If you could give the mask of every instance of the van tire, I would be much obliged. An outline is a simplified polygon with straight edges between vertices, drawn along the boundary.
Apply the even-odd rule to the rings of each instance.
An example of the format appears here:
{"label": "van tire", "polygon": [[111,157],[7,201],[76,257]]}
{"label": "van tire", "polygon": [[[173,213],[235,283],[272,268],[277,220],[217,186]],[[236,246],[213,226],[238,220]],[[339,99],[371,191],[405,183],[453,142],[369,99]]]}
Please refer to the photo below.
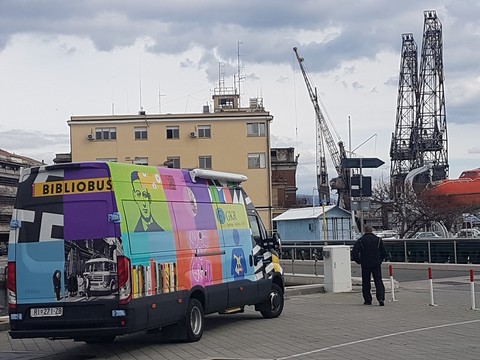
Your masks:
{"label": "van tire", "polygon": [[276,318],[282,313],[284,305],[284,293],[280,286],[272,282],[272,287],[267,300],[258,307],[260,312],[264,318]]}
{"label": "van tire", "polygon": [[195,298],[191,298],[188,303],[185,322],[186,328],[186,342],[195,342],[201,339],[204,329],[204,312],[203,307],[200,301]]}

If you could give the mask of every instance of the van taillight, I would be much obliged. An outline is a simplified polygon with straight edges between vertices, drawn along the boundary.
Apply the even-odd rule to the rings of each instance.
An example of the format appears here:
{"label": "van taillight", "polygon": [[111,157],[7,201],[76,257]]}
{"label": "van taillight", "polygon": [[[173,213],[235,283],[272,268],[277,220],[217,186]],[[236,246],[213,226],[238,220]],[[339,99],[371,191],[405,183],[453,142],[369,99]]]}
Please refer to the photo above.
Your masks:
{"label": "van taillight", "polygon": [[131,292],[130,265],[130,261],[127,257],[123,256],[118,256],[117,259],[118,272],[119,302],[121,304],[128,304],[131,300]]}
{"label": "van taillight", "polygon": [[6,269],[7,285],[7,292],[9,308],[13,309],[16,308],[16,302],[17,304],[16,297],[16,266],[15,262],[8,262],[8,265]]}

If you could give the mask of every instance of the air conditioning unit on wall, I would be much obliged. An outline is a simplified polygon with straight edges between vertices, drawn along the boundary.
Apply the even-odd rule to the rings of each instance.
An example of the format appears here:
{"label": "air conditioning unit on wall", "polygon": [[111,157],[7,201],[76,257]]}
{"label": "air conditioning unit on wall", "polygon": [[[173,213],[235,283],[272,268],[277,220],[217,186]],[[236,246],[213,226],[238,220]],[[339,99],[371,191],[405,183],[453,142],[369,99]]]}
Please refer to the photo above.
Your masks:
{"label": "air conditioning unit on wall", "polygon": [[197,137],[197,133],[195,132],[191,132],[190,135],[191,138],[196,138]]}
{"label": "air conditioning unit on wall", "polygon": [[94,135],[92,134],[88,134],[87,137],[87,139],[91,141],[95,140]]}

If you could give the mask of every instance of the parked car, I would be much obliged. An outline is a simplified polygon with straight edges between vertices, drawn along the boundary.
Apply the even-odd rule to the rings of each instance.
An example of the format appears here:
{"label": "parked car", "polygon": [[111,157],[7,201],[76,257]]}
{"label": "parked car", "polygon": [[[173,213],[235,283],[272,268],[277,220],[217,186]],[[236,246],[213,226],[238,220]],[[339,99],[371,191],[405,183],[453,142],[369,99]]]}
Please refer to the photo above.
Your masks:
{"label": "parked car", "polygon": [[377,232],[374,234],[383,239],[397,239],[399,238],[398,233],[392,230],[385,230]]}
{"label": "parked car", "polygon": [[434,238],[439,238],[440,236],[436,233],[432,231],[427,231],[425,232],[417,232],[413,237],[412,235],[412,239],[417,239]]}
{"label": "parked car", "polygon": [[467,229],[462,229],[456,233],[455,237],[460,238],[480,238],[480,230],[474,228],[471,228]]}

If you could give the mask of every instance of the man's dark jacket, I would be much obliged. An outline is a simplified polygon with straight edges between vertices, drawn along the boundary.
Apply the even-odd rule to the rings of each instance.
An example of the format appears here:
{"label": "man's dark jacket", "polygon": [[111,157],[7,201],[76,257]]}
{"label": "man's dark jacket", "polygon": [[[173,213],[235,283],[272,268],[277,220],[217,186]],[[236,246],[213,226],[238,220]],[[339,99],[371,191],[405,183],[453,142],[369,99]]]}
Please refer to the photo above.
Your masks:
{"label": "man's dark jacket", "polygon": [[353,259],[357,264],[361,264],[363,266],[370,267],[380,265],[386,257],[386,250],[383,242],[381,238],[377,236],[372,233],[366,233],[358,239],[354,245],[352,252]]}

